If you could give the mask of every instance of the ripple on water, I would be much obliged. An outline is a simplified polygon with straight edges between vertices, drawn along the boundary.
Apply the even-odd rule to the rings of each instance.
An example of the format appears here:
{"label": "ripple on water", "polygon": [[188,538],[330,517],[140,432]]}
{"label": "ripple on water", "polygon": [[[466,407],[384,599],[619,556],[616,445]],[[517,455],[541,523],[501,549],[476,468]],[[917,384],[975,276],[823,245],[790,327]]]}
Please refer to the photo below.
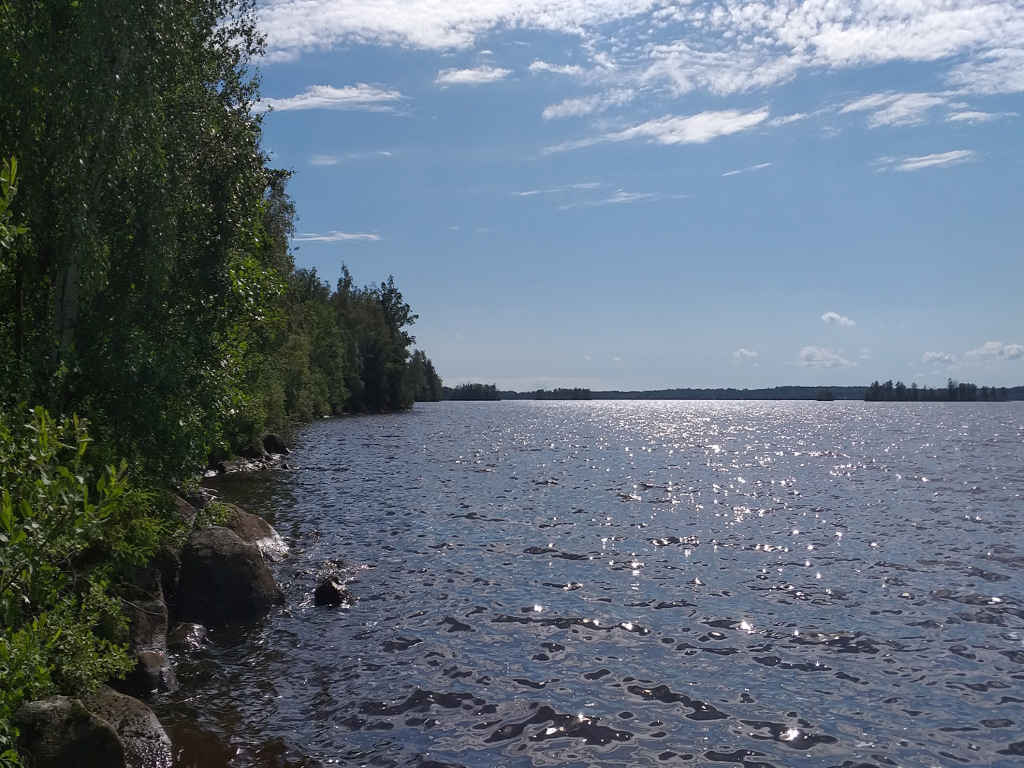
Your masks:
{"label": "ripple on water", "polygon": [[[156,701],[179,746],[182,766],[418,766],[422,768],[622,765],[858,766],[1011,765],[1023,756],[1024,556],[1018,535],[1024,513],[1024,406],[940,404],[641,402],[422,404],[408,414],[317,422],[306,430],[288,462],[297,470],[222,480],[221,493],[270,518],[294,549],[278,570],[289,604],[249,632],[215,631],[211,648],[179,665],[182,690]],[[319,569],[334,560],[359,601],[339,610],[318,610],[309,599]]]}

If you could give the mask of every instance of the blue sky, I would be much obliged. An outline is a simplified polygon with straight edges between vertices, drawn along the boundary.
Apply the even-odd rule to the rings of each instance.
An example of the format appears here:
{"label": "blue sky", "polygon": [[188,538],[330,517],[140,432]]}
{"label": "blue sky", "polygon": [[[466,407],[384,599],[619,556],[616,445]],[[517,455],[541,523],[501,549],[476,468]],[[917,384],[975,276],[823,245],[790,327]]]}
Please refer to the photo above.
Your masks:
{"label": "blue sky", "polygon": [[515,389],[560,386],[611,388],[852,384],[891,377],[931,385],[953,378],[1000,385],[1024,384],[1024,6],[1012,0],[915,0],[911,2],[653,2],[649,0],[373,0],[270,0],[258,11],[269,44],[262,68],[265,142],[277,165],[295,170],[290,187],[298,212],[296,260],[334,283],[344,261],[360,282],[375,282],[391,274],[420,317],[413,331],[447,383],[482,380]]}

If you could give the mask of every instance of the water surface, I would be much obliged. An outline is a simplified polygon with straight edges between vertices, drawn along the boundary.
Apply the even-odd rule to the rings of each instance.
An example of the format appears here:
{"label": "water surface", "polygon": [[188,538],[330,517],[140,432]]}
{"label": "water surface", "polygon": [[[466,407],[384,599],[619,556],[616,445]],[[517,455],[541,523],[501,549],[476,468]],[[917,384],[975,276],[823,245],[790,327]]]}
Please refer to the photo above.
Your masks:
{"label": "water surface", "polygon": [[[420,403],[408,414],[323,421],[306,429],[289,461],[297,469],[239,478],[220,486],[221,493],[270,518],[294,550],[277,571],[289,603],[247,634],[216,632],[214,648],[178,667],[185,689],[160,704],[171,720],[193,717],[214,740],[200,751],[229,758],[234,766],[730,766],[1010,766],[1024,761],[1024,407],[1020,404],[933,404],[736,402]],[[340,559],[358,600],[348,609],[316,608],[310,598],[323,563]]]}

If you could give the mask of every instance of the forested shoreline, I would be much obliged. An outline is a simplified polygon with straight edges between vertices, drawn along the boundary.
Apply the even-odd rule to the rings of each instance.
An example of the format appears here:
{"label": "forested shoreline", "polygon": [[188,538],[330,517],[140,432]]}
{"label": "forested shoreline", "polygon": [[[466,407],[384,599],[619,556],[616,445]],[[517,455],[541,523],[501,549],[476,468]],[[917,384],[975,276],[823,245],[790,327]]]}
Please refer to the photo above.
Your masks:
{"label": "forested shoreline", "polygon": [[21,765],[12,714],[24,702],[57,693],[80,696],[129,671],[125,590],[140,568],[183,535],[170,490],[189,490],[212,457],[227,456],[261,444],[267,432],[288,437],[310,419],[350,412],[385,412],[409,408],[415,399],[440,399],[442,381],[409,332],[417,317],[391,278],[360,288],[346,267],[333,287],[312,270],[296,268],[290,246],[296,210],[286,191],[290,172],[274,167],[262,144],[256,61],[264,50],[252,0],[132,0],[16,1],[0,4],[0,160],[0,553],[0,767]]}
{"label": "forested shoreline", "polygon": [[655,390],[607,391],[572,388],[541,389],[523,392],[500,390],[493,384],[467,383],[452,388],[444,387],[442,399],[451,400],[820,400],[908,401],[913,402],[997,402],[1024,400],[1024,386],[1010,387],[979,386],[969,383],[949,381],[946,387],[931,388],[914,384],[909,386],[889,380],[883,384],[876,381],[869,386],[836,386],[832,387],[790,386],[748,389],[726,388],[679,388]]}

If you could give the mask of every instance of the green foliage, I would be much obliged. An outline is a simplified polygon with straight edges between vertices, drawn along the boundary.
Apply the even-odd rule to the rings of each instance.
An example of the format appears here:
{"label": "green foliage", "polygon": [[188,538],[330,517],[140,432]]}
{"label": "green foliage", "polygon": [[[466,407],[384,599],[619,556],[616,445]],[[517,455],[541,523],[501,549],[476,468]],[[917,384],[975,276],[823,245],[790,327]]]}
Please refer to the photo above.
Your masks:
{"label": "green foliage", "polygon": [[432,363],[422,350],[416,350],[411,357],[408,368],[408,376],[414,395],[415,400],[421,402],[433,402],[440,401],[443,396],[443,384]]}
{"label": "green foliage", "polygon": [[[18,165],[15,156],[9,159],[4,159],[0,172],[0,247],[4,252],[12,247],[17,237],[26,233],[27,227],[11,223],[12,215],[10,208],[17,190],[17,179]],[[6,268],[5,262],[0,260],[0,271]]]}
{"label": "green foliage", "polygon": [[195,528],[200,529],[212,526],[221,526],[228,520],[231,514],[231,508],[226,504],[214,501],[208,504],[198,512],[195,522]]}
{"label": "green foliage", "polygon": [[153,478],[166,479],[200,465],[220,426],[210,414],[226,413],[244,398],[236,389],[249,327],[260,322],[277,286],[263,262],[272,255],[262,242],[266,189],[279,178],[264,166],[259,119],[251,110],[257,87],[247,63],[262,50],[251,2],[230,0],[80,0],[76,3],[36,2],[5,3],[0,18],[0,83],[0,149],[18,155],[23,172],[12,210],[32,233],[0,280],[0,334],[12,341],[6,361],[20,386],[10,397],[49,405],[52,411],[89,413],[97,438],[121,455],[132,456]]}
{"label": "green foliage", "polygon": [[[158,511],[161,499],[139,486],[163,488],[193,476],[211,453],[253,445],[267,430],[286,435],[311,418],[348,411],[387,411],[409,407],[419,389],[435,392],[441,384],[425,355],[410,369],[408,328],[417,320],[391,278],[377,287],[355,288],[346,268],[335,292],[312,271],[296,270],[289,247],[295,211],[285,189],[290,173],[269,167],[255,105],[258,82],[249,65],[264,50],[252,0],[0,0],[0,157],[6,158],[0,170],[0,601],[0,768],[16,763],[9,715],[21,700],[56,691],[78,694],[125,670],[124,623],[113,591],[132,569],[146,563],[161,543],[181,535]],[[90,427],[76,418],[49,414],[87,414]],[[213,521],[224,511],[212,506],[205,515]],[[41,403],[33,412],[14,404]]]}
{"label": "green foliage", "polygon": [[55,420],[43,408],[0,413],[0,664],[0,752],[9,747],[2,739],[11,738],[10,715],[22,701],[58,691],[79,695],[128,670],[131,663],[118,641],[126,629],[119,602],[110,594],[109,584],[133,567],[146,564],[169,531],[169,523],[151,510],[157,506],[154,494],[137,489],[127,478],[125,465],[94,470],[86,424],[74,417]]}

